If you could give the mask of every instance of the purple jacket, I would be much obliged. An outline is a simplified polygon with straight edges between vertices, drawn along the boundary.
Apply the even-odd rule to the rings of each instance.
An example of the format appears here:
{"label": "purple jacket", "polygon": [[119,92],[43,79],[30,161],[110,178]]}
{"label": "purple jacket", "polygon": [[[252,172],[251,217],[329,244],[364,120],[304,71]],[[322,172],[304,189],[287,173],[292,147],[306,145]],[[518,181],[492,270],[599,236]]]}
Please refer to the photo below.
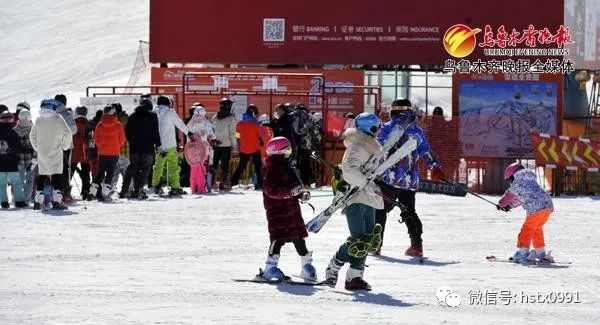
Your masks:
{"label": "purple jacket", "polygon": [[529,170],[523,169],[514,174],[514,180],[508,190],[504,194],[498,203],[501,207],[505,207],[509,206],[513,208],[522,205],[526,211],[528,215],[532,214],[545,209],[554,209],[551,197],[538,185],[535,174]]}

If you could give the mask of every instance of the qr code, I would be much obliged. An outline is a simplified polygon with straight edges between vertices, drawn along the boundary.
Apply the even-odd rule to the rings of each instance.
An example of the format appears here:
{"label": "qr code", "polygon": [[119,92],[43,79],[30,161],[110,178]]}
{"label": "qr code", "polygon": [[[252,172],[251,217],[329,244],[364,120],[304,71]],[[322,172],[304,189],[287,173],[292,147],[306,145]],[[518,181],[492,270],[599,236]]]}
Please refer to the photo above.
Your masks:
{"label": "qr code", "polygon": [[263,41],[268,42],[283,42],[285,37],[285,19],[279,19],[265,18],[263,21]]}

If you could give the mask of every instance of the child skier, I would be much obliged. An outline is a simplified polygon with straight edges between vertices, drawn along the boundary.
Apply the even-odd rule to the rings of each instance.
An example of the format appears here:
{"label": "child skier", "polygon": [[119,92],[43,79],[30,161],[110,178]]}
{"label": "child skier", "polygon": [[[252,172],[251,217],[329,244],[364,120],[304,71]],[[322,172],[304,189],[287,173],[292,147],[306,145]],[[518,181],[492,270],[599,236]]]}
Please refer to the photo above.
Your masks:
{"label": "child skier", "polygon": [[207,154],[205,161],[200,164],[201,165],[190,166],[190,185],[192,193],[195,194],[206,193],[206,160],[208,160],[208,143],[215,138],[215,133],[211,122],[206,117],[206,109],[202,106],[198,106],[193,110],[193,115],[187,125],[188,129],[192,133],[194,138],[200,139],[203,143],[207,144],[206,152]]}
{"label": "child skier", "polygon": [[[347,202],[346,208],[342,211],[346,216],[351,236],[341,246],[330,262],[326,270],[326,282],[332,287],[336,286],[339,269],[347,262],[351,263],[346,275],[345,288],[349,290],[371,290],[370,284],[363,280],[363,275],[367,252],[375,252],[381,240],[381,225],[375,223],[375,215],[376,209],[384,209],[383,198],[375,193],[380,189],[373,182],[365,186]],[[380,153],[382,149],[375,137],[380,125],[379,119],[373,113],[360,113],[355,120],[355,128],[346,129],[344,144],[346,148],[342,161],[342,171],[344,180],[351,186],[362,186],[366,184],[367,180],[361,169],[373,155]]]}
{"label": "child skier", "polygon": [[310,197],[309,191],[304,191],[299,181],[294,168],[290,163],[290,157],[292,153],[292,147],[289,140],[284,137],[276,137],[267,142],[267,158],[262,168],[263,182],[263,201],[266,212],[271,243],[265,268],[262,277],[268,281],[281,281],[286,277],[278,267],[281,247],[287,242],[292,242],[301,258],[301,276],[307,279],[316,280],[316,271],[312,264],[312,253],[307,250],[304,238],[308,236],[301,213],[299,201],[307,201]]}
{"label": "child skier", "polygon": [[[553,257],[549,253],[545,251],[545,245],[544,236],[542,228],[553,211],[553,203],[551,198],[538,184],[534,173],[526,169],[519,163],[515,162],[506,168],[504,174],[505,180],[509,182],[510,186],[499,201],[497,209],[508,212],[512,208],[522,205],[526,211],[527,215],[524,223],[518,236],[517,246],[518,250],[513,256],[514,261],[520,263],[528,261],[539,261],[554,262]],[[530,244],[533,244],[534,249],[530,251]]]}

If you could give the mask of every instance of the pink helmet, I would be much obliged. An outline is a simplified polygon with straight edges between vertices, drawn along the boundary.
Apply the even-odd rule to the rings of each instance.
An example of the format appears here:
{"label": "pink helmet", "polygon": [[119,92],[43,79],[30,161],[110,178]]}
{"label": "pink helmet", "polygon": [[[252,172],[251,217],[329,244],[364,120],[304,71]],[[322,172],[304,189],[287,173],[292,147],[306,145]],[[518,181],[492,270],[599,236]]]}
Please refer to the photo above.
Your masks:
{"label": "pink helmet", "polygon": [[511,164],[505,169],[504,175],[504,179],[507,181],[518,171],[525,168],[520,164],[521,163],[516,162]]}
{"label": "pink helmet", "polygon": [[268,156],[280,154],[284,154],[287,158],[291,155],[292,151],[291,143],[287,138],[279,136],[273,138],[267,143],[266,150]]}

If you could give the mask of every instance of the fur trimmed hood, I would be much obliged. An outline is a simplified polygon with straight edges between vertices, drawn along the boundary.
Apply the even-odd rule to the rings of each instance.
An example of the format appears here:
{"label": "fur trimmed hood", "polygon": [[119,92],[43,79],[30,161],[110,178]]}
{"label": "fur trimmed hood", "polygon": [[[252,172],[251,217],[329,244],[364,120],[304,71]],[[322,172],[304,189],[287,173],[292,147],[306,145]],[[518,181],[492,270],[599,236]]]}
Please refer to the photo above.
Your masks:
{"label": "fur trimmed hood", "polygon": [[348,128],[344,133],[344,145],[347,147],[353,144],[359,144],[363,146],[370,154],[374,154],[382,150],[381,145],[377,142],[376,138],[359,131],[355,128]]}

